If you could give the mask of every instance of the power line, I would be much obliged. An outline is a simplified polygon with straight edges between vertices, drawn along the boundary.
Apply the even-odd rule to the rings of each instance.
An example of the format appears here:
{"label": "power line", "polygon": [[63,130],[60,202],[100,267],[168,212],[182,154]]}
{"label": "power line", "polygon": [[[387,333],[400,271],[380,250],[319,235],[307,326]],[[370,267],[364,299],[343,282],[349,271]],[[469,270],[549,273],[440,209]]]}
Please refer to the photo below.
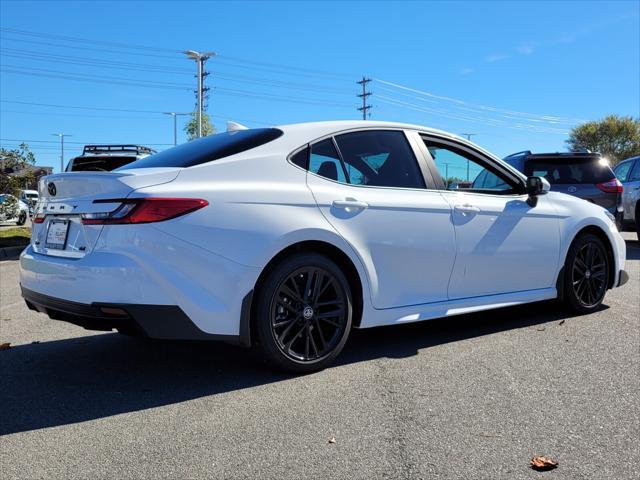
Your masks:
{"label": "power line", "polygon": [[100,45],[111,46],[119,48],[145,50],[150,51],[174,53],[177,55],[181,52],[177,50],[159,47],[138,45],[87,39],[85,38],[62,35],[57,34],[43,33],[5,27],[0,27],[0,30],[10,33],[29,36],[33,36],[45,38],[53,38],[69,42],[79,42]]}
{"label": "power line", "polygon": [[[107,107],[91,106],[67,105],[21,101],[0,99],[0,102],[5,103],[43,107],[53,108],[74,109],[100,111],[108,111],[134,113],[147,113],[162,114],[165,112],[160,110],[149,110],[127,109]],[[216,115],[212,114],[209,116],[228,120],[232,118],[241,121],[251,123],[266,125],[271,125],[272,123],[256,120],[247,119],[235,117],[231,115]],[[32,112],[35,114],[40,114],[40,112]],[[6,110],[1,110],[0,114],[4,112]],[[133,117],[136,118],[143,118],[141,117]]]}
{"label": "power line", "polygon": [[362,112],[362,119],[365,120],[371,116],[369,111],[372,107],[371,105],[367,105],[367,98],[373,94],[367,91],[367,84],[372,80],[369,78],[365,78],[363,75],[362,79],[356,82],[357,84],[361,85],[362,89],[361,93],[356,95],[362,99],[362,106],[357,109]]}
{"label": "power line", "polygon": [[380,79],[375,79],[376,82],[403,90],[408,91],[434,99],[445,101],[456,104],[474,107],[483,111],[493,112],[507,114],[515,116],[525,116],[530,118],[534,118],[545,121],[552,121],[564,123],[579,123],[584,122],[584,120],[578,119],[574,119],[552,115],[544,115],[505,109],[479,104],[470,103],[456,98],[437,95],[432,93],[421,90],[396,83]]}

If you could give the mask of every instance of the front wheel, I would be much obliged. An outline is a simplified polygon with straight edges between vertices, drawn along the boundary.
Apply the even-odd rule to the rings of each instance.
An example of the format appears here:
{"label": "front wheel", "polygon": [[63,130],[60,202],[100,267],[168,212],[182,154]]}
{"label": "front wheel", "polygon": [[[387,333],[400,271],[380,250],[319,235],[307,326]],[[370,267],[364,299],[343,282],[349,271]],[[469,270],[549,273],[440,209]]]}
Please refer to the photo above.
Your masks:
{"label": "front wheel", "polygon": [[603,301],[609,282],[609,258],[603,243],[596,235],[586,234],[577,238],[571,246],[567,255],[564,272],[565,278],[564,285],[565,289],[564,296],[565,302],[574,310],[581,313],[590,313],[597,309]]}
{"label": "front wheel", "polygon": [[26,223],[27,215],[25,211],[21,211],[18,218],[17,222],[16,222],[18,226],[21,226],[25,224]]}
{"label": "front wheel", "polygon": [[269,273],[258,290],[257,297],[255,325],[258,347],[267,362],[278,368],[297,373],[302,373],[320,370],[333,362],[345,345],[351,328],[353,314],[351,289],[345,276],[339,267],[327,257],[312,253],[305,253],[286,258]]}

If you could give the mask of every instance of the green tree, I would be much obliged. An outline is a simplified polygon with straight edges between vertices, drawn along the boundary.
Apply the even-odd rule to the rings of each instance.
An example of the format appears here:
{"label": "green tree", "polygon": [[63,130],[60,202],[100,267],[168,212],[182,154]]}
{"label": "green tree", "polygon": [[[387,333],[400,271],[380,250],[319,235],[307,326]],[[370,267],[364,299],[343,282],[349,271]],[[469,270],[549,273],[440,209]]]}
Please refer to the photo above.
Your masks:
{"label": "green tree", "polygon": [[35,156],[26,143],[21,143],[17,149],[0,148],[0,193],[10,193],[17,196],[20,190],[34,183],[35,179],[33,172],[29,172],[21,174],[19,172],[27,167],[35,165]]}
{"label": "green tree", "polygon": [[588,149],[602,154],[609,159],[612,165],[626,158],[640,154],[640,119],[627,116],[610,115],[602,119],[582,124],[573,128],[566,142],[570,150]]}
{"label": "green tree", "polygon": [[[189,141],[198,138],[198,112],[192,112],[191,117],[189,121],[184,128],[184,130],[186,133]],[[202,117],[202,132],[203,136],[207,136],[211,135],[215,133],[215,127],[211,124],[209,115],[205,112],[203,112]]]}

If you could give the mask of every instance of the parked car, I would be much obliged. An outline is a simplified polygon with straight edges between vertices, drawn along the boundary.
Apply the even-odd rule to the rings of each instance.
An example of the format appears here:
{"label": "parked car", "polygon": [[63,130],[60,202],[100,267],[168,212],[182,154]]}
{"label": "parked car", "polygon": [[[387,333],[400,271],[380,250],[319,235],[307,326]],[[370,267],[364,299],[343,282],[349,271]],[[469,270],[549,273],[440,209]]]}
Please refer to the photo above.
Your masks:
{"label": "parked car", "polygon": [[151,155],[157,152],[148,147],[137,145],[86,145],[83,149],[82,155],[74,158],[67,165],[66,171],[70,172],[83,171],[110,171]]}
{"label": "parked car", "polygon": [[[600,306],[607,290],[625,283],[625,245],[609,211],[574,197],[551,191],[544,177],[527,177],[492,154],[454,135],[424,127],[385,122],[335,121],[225,132],[199,139],[131,163],[111,173],[82,172],[51,175],[42,180],[40,190],[45,196],[39,204],[30,246],[20,255],[21,292],[30,308],[91,329],[137,332],[154,338],[223,340],[257,348],[272,365],[295,372],[313,371],[329,365],[342,350],[352,327],[365,328],[424,320],[556,298],[580,313],[592,312]],[[467,164],[470,171],[485,170],[495,179],[488,188],[446,190],[442,165],[452,171]]]}
{"label": "parked car", "polygon": [[621,210],[621,202],[623,187],[606,160],[599,153],[581,152],[543,153],[534,154],[529,151],[523,151],[508,156],[503,159],[527,176],[537,176],[544,177],[551,185],[551,189],[578,197],[601,206],[616,217]]}
{"label": "parked car", "polygon": [[622,225],[624,229],[632,229],[636,231],[638,235],[638,240],[640,240],[640,156],[636,156],[625,160],[621,162],[615,167],[614,172],[616,176],[624,185],[624,191],[622,195]]}
{"label": "parked car", "polygon": [[15,223],[19,226],[25,225],[29,212],[29,206],[14,196],[9,194],[0,194],[0,223]]}
{"label": "parked car", "polygon": [[29,210],[28,209],[30,216],[33,212],[34,208],[38,201],[39,197],[37,190],[22,190],[20,193],[20,200],[28,206]]}

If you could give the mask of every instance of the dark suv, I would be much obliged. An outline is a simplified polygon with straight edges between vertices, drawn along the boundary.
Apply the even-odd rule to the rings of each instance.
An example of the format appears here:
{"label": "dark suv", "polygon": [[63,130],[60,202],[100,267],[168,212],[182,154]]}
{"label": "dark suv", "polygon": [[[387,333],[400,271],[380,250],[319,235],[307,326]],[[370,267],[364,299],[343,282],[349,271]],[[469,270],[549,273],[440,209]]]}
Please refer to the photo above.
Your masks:
{"label": "dark suv", "polygon": [[618,219],[620,216],[623,185],[617,178],[606,160],[598,153],[569,152],[565,153],[542,153],[534,154],[528,150],[507,156],[503,160],[528,176],[538,176],[546,178],[551,185],[552,190],[573,195],[599,205],[606,209]]}
{"label": "dark suv", "polygon": [[110,171],[156,153],[156,151],[148,147],[137,145],[86,145],[83,149],[82,155],[72,159],[67,166],[66,172],[87,171]]}

